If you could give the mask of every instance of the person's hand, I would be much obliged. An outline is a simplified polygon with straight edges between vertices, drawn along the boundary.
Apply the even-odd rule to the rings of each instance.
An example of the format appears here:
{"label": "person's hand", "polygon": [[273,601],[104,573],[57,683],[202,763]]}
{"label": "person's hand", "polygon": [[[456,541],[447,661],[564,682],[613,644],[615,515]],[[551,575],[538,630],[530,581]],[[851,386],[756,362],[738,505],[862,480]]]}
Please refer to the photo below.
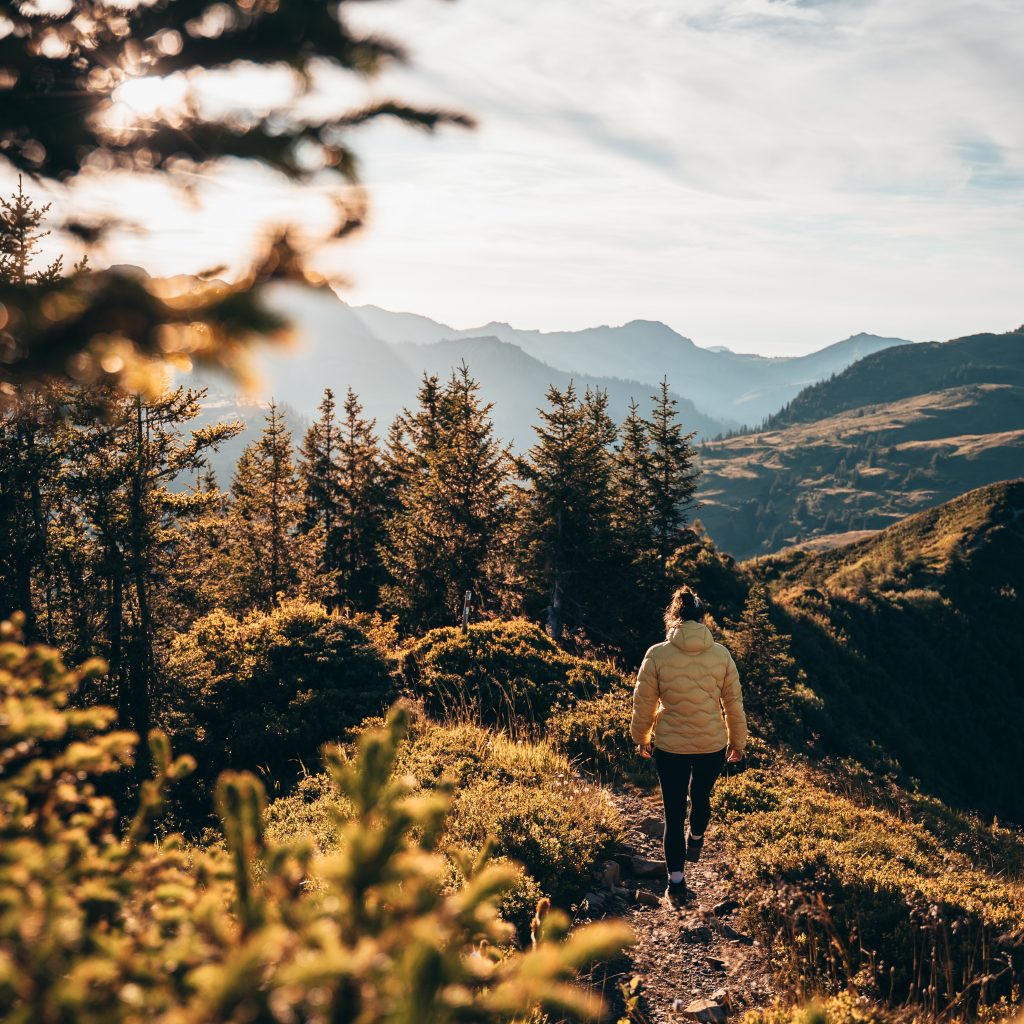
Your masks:
{"label": "person's hand", "polygon": [[652,755],[651,752],[651,744],[649,743],[637,744],[637,750],[641,757],[646,759],[650,759]]}
{"label": "person's hand", "polygon": [[727,763],[734,764],[738,763],[742,760],[744,756],[743,752],[732,747],[729,747],[727,751],[726,758]]}

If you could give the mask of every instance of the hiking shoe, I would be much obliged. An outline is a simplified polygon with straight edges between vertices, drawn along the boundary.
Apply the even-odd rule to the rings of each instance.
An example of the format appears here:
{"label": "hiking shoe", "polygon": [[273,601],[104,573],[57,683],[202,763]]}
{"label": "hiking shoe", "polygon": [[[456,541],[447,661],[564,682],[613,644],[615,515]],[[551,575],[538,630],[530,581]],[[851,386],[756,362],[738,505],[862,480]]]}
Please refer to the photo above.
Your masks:
{"label": "hiking shoe", "polygon": [[688,862],[695,862],[699,861],[704,843],[705,835],[698,840],[688,833],[686,841],[686,850],[685,857]]}
{"label": "hiking shoe", "polygon": [[674,882],[669,879],[667,883],[666,896],[673,902],[681,902],[685,900],[687,893],[685,878],[678,882]]}

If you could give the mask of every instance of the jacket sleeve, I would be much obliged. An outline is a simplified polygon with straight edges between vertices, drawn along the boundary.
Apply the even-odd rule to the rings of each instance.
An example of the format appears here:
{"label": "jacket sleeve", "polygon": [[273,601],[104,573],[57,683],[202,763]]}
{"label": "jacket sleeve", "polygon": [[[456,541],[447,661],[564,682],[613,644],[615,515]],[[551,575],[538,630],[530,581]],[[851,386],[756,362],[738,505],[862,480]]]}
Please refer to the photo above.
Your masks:
{"label": "jacket sleeve", "polygon": [[631,737],[636,744],[650,743],[659,703],[660,691],[656,664],[649,650],[640,666],[634,691],[632,716],[630,728]]}
{"label": "jacket sleeve", "polygon": [[723,684],[721,701],[724,709],[728,734],[728,745],[741,752],[745,749],[748,734],[738,670],[731,655],[727,653],[728,661],[725,679]]}

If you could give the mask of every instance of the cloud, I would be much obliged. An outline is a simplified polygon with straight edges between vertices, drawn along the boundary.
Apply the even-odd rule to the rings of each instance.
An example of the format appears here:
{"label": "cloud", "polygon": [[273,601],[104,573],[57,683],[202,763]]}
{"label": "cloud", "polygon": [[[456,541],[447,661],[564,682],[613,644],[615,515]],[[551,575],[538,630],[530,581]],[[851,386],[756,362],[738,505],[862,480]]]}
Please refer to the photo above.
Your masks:
{"label": "cloud", "polygon": [[[354,243],[324,252],[323,264],[355,279],[354,299],[421,312],[461,326],[493,319],[550,329],[659,317],[702,343],[769,352],[808,350],[862,329],[916,338],[946,337],[979,329],[1005,329],[1020,323],[1019,283],[1024,251],[1024,119],[1020,115],[1020,62],[1024,47],[1024,12],[1003,0],[686,0],[559,0],[513,5],[494,0],[407,0],[394,4],[345,5],[354,21],[391,34],[409,44],[417,63],[368,88],[369,95],[395,94],[468,110],[482,121],[477,133],[446,132],[431,140],[393,125],[372,126],[355,140],[375,203],[371,229]],[[275,216],[291,210],[314,211],[281,183],[260,178],[235,182],[225,173],[207,192],[195,259],[216,263],[230,224],[266,196]],[[175,260],[190,248],[181,216],[174,218],[182,245],[172,247]]]}

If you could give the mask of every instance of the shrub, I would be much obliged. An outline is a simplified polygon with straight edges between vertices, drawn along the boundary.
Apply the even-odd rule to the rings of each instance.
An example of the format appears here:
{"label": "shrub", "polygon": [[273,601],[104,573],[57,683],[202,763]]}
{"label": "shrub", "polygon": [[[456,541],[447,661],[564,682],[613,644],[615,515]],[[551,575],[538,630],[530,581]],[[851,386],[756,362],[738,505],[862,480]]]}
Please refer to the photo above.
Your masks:
{"label": "shrub", "polygon": [[[913,1003],[935,1014],[956,1006],[964,1012],[1007,993],[1024,980],[1024,961],[1013,950],[1024,915],[1024,885],[1004,876],[1014,870],[1007,864],[998,872],[979,867],[922,824],[828,788],[829,778],[808,768],[779,761],[770,769],[754,769],[724,781],[716,788],[715,803],[736,853],[735,870],[748,894],[751,913],[766,943],[773,948],[785,980],[801,996],[808,979],[816,979],[820,990],[838,992],[851,982],[868,995]],[[767,885],[776,891],[772,898],[762,898]]]}
{"label": "shrub", "polygon": [[742,1017],[740,1024],[897,1024],[902,1019],[891,1010],[863,997],[859,998],[848,990],[825,1000],[793,1005],[780,1004],[766,1009],[750,1011]]}
{"label": "shrub", "polygon": [[621,685],[616,689],[592,698],[584,698],[552,714],[547,723],[547,736],[561,749],[588,770],[606,777],[631,777],[652,783],[654,776],[650,761],[640,758],[629,731],[632,709],[632,689]]}
{"label": "shrub", "polygon": [[409,693],[423,700],[428,710],[436,717],[474,719],[513,728],[545,722],[556,702],[569,703],[581,697],[592,696],[621,684],[621,677],[610,664],[575,657],[561,650],[538,626],[522,619],[474,624],[465,636],[458,628],[435,629],[407,649],[402,660],[402,674]]}
{"label": "shrub", "polygon": [[570,779],[549,782],[545,787],[485,778],[457,793],[447,835],[454,844],[480,849],[491,838],[500,854],[523,864],[545,893],[557,904],[565,905],[581,895],[596,861],[621,832],[613,806],[603,792]]}
{"label": "shrub", "polygon": [[146,836],[166,782],[188,774],[188,760],[171,761],[168,742],[157,732],[150,738],[157,778],[144,786],[139,810],[124,837],[116,834],[113,802],[95,793],[96,780],[131,761],[135,737],[107,730],[115,715],[113,708],[68,708],[83,673],[68,673],[52,649],[22,646],[7,625],[0,630],[0,837],[0,1017],[9,1024],[86,1021],[96,1024],[171,1024],[182,1021],[283,1021],[358,1020],[363,1024],[403,1021],[520,1021],[541,1010],[593,1018],[600,1009],[598,997],[573,983],[578,969],[617,953],[629,938],[625,926],[605,924],[568,932],[568,918],[554,910],[536,928],[537,945],[524,955],[507,951],[509,929],[496,916],[494,900],[514,880],[511,872],[480,858],[458,857],[463,886],[446,888],[447,861],[436,852],[447,809],[443,794],[415,794],[390,771],[405,719],[393,714],[386,728],[363,734],[355,760],[331,750],[327,767],[350,812],[339,821],[340,853],[314,862],[309,843],[281,844],[269,840],[263,826],[264,793],[258,781],[247,773],[226,773],[216,786],[225,844],[184,852],[179,836],[155,845]]}
{"label": "shrub", "polygon": [[[521,864],[517,881],[502,903],[502,913],[524,933],[540,891],[564,906],[582,893],[593,864],[622,831],[617,813],[605,791],[577,779],[567,758],[546,742],[519,741],[466,723],[444,726],[420,720],[397,750],[394,769],[396,778],[407,777],[423,792],[452,790],[455,795],[439,848],[445,850],[467,849],[476,857],[491,841],[499,858]],[[268,833],[293,839],[309,835],[324,853],[338,848],[337,830],[330,824],[349,813],[325,774],[303,780],[292,795],[272,802],[268,811]]]}
{"label": "shrub", "polygon": [[392,697],[393,685],[387,661],[361,628],[315,604],[292,600],[267,613],[257,611],[240,620],[220,610],[207,615],[174,640],[165,670],[168,677],[162,720],[179,745],[194,755],[208,786],[224,768],[264,770],[274,779],[288,780],[300,772],[302,763],[317,764],[321,744],[338,738],[370,714],[379,714]]}

